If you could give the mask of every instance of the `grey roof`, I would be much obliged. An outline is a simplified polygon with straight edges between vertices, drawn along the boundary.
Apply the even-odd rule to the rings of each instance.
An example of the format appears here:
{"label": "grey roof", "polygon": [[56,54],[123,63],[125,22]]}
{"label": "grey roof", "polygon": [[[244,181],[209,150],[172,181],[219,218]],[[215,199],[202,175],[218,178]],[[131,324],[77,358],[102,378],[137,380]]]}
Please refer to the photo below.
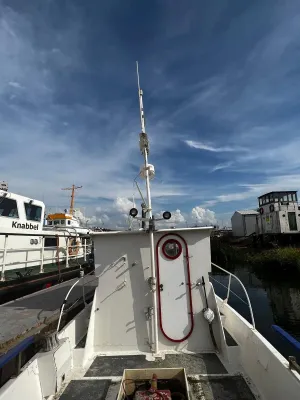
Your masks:
{"label": "grey roof", "polygon": [[245,215],[258,215],[259,213],[255,210],[238,210],[235,212]]}

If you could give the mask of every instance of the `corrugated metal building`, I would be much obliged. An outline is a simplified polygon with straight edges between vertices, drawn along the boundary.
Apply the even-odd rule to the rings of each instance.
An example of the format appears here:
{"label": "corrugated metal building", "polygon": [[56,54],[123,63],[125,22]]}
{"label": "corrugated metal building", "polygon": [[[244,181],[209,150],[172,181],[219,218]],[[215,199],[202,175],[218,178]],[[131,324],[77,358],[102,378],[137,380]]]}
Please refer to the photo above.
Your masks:
{"label": "corrugated metal building", "polygon": [[234,236],[242,237],[244,236],[248,236],[256,232],[257,228],[257,217],[259,214],[257,211],[253,210],[242,210],[238,211],[235,211],[235,212],[231,218],[232,230],[233,237]]}

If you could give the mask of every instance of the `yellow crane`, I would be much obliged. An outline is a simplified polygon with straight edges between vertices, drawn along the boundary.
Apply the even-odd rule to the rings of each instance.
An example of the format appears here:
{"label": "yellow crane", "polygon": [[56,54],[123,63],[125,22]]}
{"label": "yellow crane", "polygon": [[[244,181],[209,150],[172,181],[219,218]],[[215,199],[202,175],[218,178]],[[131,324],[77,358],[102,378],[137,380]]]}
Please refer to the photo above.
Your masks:
{"label": "yellow crane", "polygon": [[60,190],[70,190],[72,191],[71,196],[71,201],[70,205],[69,214],[73,215],[74,209],[74,204],[75,190],[82,188],[82,186],[76,186],[73,184],[71,188],[63,188]]}

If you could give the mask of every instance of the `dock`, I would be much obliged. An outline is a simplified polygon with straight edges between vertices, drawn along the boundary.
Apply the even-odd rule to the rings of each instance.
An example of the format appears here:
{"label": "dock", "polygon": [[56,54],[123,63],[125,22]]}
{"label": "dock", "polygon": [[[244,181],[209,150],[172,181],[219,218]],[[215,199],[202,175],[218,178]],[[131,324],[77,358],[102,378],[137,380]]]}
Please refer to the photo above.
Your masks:
{"label": "dock", "polygon": [[[78,278],[73,279],[54,286],[34,293],[13,301],[0,305],[0,356],[29,336],[36,335],[41,331],[46,329],[48,325],[55,323],[59,317],[61,307],[69,290]],[[91,299],[98,282],[97,274],[95,268],[95,275],[88,275],[81,279],[78,283],[72,290],[65,306],[65,310],[68,310],[75,302],[83,304],[83,286],[86,299]]]}

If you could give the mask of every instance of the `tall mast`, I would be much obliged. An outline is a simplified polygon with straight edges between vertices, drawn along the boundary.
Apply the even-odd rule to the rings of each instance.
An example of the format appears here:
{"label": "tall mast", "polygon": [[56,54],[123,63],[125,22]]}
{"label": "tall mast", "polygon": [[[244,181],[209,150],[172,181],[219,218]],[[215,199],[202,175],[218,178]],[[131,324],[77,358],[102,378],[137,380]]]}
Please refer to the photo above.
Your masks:
{"label": "tall mast", "polygon": [[145,119],[143,103],[143,92],[140,86],[139,71],[138,66],[138,62],[136,62],[137,68],[138,93],[139,97],[140,115],[141,125],[140,142],[139,140],[140,148],[141,152],[144,158],[145,173],[146,181],[146,185],[148,205],[148,217],[152,219],[152,210],[151,197],[150,186],[148,158],[149,152],[149,145],[148,136],[145,130]]}
{"label": "tall mast", "polygon": [[143,103],[143,92],[140,87],[139,70],[138,66],[138,62],[136,62],[139,103],[140,110],[141,130],[139,143],[141,152],[144,158],[144,167],[146,183],[147,199],[147,206],[146,213],[148,213],[149,223],[150,252],[151,266],[151,278],[152,284],[151,286],[153,302],[153,312],[152,319],[154,348],[153,352],[158,355],[158,329],[157,306],[157,301],[156,292],[157,288],[156,275],[155,258],[154,237],[152,219],[153,218],[152,211],[151,196],[150,187],[149,166],[148,161],[149,147],[149,143],[147,134],[145,131],[145,119]]}
{"label": "tall mast", "polygon": [[76,186],[73,184],[71,188],[62,188],[62,190],[70,190],[72,191],[71,195],[71,199],[69,212],[72,216],[74,212],[74,202],[75,194],[75,190],[78,189],[82,188],[82,186]]}

